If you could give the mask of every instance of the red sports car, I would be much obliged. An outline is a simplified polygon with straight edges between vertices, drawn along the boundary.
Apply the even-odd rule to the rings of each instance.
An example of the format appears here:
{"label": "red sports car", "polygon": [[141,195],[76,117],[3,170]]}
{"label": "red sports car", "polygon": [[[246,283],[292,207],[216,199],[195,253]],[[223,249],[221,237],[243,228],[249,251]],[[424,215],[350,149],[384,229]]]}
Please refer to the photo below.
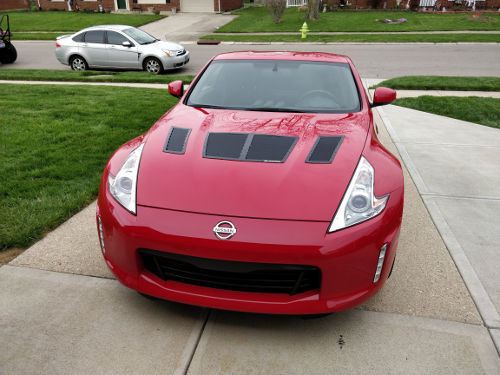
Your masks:
{"label": "red sports car", "polygon": [[120,147],[107,163],[101,182],[97,211],[97,225],[103,255],[108,266],[123,284],[146,295],[184,303],[221,309],[280,314],[319,314],[348,309],[364,302],[380,290],[393,266],[403,212],[403,177],[400,162],[379,143],[374,126],[371,108],[394,101],[395,91],[381,87],[375,91],[373,103],[369,102],[353,63],[348,57],[322,53],[270,52],[237,52],[218,55],[210,60],[184,94],[182,81],[171,82],[169,92],[182,99],[146,133]]}

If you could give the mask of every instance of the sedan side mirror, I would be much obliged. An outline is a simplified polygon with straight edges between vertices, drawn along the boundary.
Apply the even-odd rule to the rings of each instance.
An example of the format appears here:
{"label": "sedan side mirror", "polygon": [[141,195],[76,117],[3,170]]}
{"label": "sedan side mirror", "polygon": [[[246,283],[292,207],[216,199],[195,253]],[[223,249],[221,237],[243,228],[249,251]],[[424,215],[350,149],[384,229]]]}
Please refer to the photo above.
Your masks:
{"label": "sedan side mirror", "polygon": [[180,98],[183,96],[184,92],[184,86],[182,81],[180,80],[176,80],[178,81],[174,81],[168,84],[168,90],[170,94],[176,97]]}
{"label": "sedan side mirror", "polygon": [[122,44],[122,46],[127,47],[132,47],[132,43],[129,41],[124,41]]}
{"label": "sedan side mirror", "polygon": [[374,107],[389,104],[393,102],[396,98],[396,91],[392,89],[384,87],[379,87],[375,89],[373,101],[371,107]]}

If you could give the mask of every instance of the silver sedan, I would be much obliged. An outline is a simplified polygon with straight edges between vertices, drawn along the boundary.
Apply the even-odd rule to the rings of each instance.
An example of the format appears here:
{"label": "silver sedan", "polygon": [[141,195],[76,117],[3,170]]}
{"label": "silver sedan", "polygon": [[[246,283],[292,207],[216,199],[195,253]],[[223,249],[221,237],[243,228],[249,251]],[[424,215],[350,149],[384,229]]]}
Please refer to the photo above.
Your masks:
{"label": "silver sedan", "polygon": [[189,52],[181,45],[167,41],[161,41],[141,30],[127,25],[102,25],[84,29],[74,34],[61,36],[56,39],[56,57],[63,64],[68,65],[74,70],[86,70],[90,68],[114,68],[132,70],[143,70],[158,74],[166,70],[177,69],[189,63]]}

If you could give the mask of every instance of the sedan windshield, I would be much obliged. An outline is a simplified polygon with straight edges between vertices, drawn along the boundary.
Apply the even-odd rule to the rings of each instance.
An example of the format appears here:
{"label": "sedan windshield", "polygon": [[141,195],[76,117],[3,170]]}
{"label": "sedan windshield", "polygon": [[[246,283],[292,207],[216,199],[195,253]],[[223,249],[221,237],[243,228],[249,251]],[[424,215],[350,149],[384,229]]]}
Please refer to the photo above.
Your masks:
{"label": "sedan windshield", "polygon": [[154,43],[157,39],[145,32],[139,29],[135,28],[131,28],[123,30],[124,33],[129,36],[133,39],[138,43],[142,45]]}
{"label": "sedan windshield", "polygon": [[187,105],[196,107],[278,112],[350,113],[360,111],[360,102],[358,90],[349,65],[345,63],[336,63],[301,61],[267,60],[215,60],[206,69],[192,90],[186,102]]}

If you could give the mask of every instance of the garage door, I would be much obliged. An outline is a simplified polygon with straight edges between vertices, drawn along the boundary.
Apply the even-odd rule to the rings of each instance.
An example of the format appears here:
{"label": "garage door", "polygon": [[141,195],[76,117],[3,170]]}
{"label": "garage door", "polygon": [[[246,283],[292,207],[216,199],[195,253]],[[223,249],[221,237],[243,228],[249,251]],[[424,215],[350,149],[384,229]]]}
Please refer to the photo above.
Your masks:
{"label": "garage door", "polygon": [[181,12],[214,12],[214,0],[181,0]]}

